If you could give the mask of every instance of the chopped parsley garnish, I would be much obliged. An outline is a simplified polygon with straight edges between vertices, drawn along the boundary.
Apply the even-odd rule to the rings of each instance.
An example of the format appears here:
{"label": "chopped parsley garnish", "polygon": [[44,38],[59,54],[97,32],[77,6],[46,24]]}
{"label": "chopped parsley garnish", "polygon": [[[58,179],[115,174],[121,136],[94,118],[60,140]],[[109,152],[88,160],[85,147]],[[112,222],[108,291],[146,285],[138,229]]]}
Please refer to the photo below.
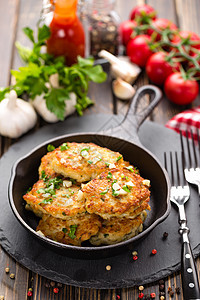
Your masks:
{"label": "chopped parsley garnish", "polygon": [[108,172],[107,178],[111,179],[112,177],[112,173],[110,172]]}
{"label": "chopped parsley garnish", "polygon": [[67,144],[68,143],[63,143],[60,147],[61,152],[62,151],[64,151],[70,148],[69,147]]}
{"label": "chopped parsley garnish", "polygon": [[88,163],[91,164],[94,162],[90,160],[89,161],[88,159]]}
{"label": "chopped parsley garnish", "polygon": [[40,202],[39,205],[42,204],[48,204],[52,202],[54,200],[51,198],[47,198],[49,199],[42,199],[44,200]]}
{"label": "chopped parsley garnish", "polygon": [[66,214],[63,210],[62,215],[65,216],[66,216]]}
{"label": "chopped parsley garnish", "polygon": [[100,195],[104,195],[108,192],[109,188],[107,187],[105,191],[104,189],[104,191],[100,193]]}
{"label": "chopped parsley garnish", "polygon": [[122,187],[122,189],[128,193],[130,193],[131,192],[129,188],[125,185],[125,186]]}
{"label": "chopped parsley garnish", "polygon": [[112,195],[114,196],[118,196],[119,194],[120,193],[113,188],[113,184],[117,182],[116,178],[112,183]]}
{"label": "chopped parsley garnish", "polygon": [[43,180],[44,181],[48,180],[49,178],[45,173],[45,171],[43,169],[41,172],[41,177]]}
{"label": "chopped parsley garnish", "polygon": [[69,180],[73,183],[71,184],[76,184],[77,183],[75,179],[69,178]]}
{"label": "chopped parsley garnish", "polygon": [[76,224],[74,225],[70,225],[70,233],[69,231],[68,236],[72,239],[76,238],[75,232],[76,234],[77,225]]}
{"label": "chopped parsley garnish", "polygon": [[132,166],[129,166],[125,168],[131,171],[131,172],[135,172],[135,174],[138,174],[139,172],[137,168]]}
{"label": "chopped parsley garnish", "polygon": [[68,232],[67,228],[62,228],[62,230],[65,234],[66,233]]}
{"label": "chopped parsley garnish", "polygon": [[54,150],[55,148],[56,147],[51,144],[50,143],[47,147],[47,151],[50,152]]}
{"label": "chopped parsley garnish", "polygon": [[127,179],[125,180],[129,180],[129,177],[128,176],[124,177]]}
{"label": "chopped parsley garnish", "polygon": [[110,164],[107,162],[105,162],[105,164],[108,168]]}
{"label": "chopped parsley garnish", "polygon": [[[49,179],[45,181],[45,187],[38,190],[37,191],[38,194],[46,194],[50,196],[51,197],[56,194],[55,190],[58,189],[59,189],[63,182],[61,178],[57,177],[54,177],[56,178]],[[40,203],[48,203],[44,201],[53,202],[52,201],[54,200],[52,198],[47,198],[45,199]],[[49,199],[50,199],[52,200],[50,201]]]}
{"label": "chopped parsley garnish", "polygon": [[122,160],[122,156],[121,155],[117,157],[116,162],[118,162],[121,158]]}

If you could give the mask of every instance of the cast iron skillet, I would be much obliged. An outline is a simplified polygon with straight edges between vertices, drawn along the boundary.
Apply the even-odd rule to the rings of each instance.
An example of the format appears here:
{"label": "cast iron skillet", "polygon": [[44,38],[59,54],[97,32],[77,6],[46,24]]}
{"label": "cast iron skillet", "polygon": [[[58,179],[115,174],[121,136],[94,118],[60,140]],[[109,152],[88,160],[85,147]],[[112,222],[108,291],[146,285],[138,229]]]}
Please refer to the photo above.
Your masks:
{"label": "cast iron skillet", "polygon": [[[138,89],[130,106],[130,108],[124,120],[119,126],[100,133],[78,133],[61,136],[50,140],[38,146],[25,156],[20,159],[14,164],[9,185],[9,199],[11,207],[16,217],[24,227],[47,246],[53,247],[54,251],[58,251],[66,255],[79,258],[100,258],[115,255],[126,249],[131,248],[131,245],[149,233],[156,225],[164,220],[168,215],[170,210],[169,197],[169,180],[166,172],[161,166],[156,157],[143,147],[140,142],[137,133],[139,127],[154,108],[159,102],[162,96],[161,91],[156,87],[149,84]],[[103,147],[106,147],[114,151],[118,151],[123,155],[124,159],[128,161],[139,169],[140,173],[143,178],[150,179],[151,183],[151,196],[150,203],[151,209],[145,222],[143,232],[132,238],[114,245],[108,245],[96,247],[86,244],[81,247],[62,244],[51,240],[36,233],[35,229],[39,220],[33,213],[25,210],[24,203],[22,196],[30,186],[32,186],[38,179],[38,168],[40,164],[41,157],[47,153],[47,145],[52,144],[56,147],[65,142],[93,142]],[[150,104],[140,112],[139,108],[145,94],[150,94]]]}

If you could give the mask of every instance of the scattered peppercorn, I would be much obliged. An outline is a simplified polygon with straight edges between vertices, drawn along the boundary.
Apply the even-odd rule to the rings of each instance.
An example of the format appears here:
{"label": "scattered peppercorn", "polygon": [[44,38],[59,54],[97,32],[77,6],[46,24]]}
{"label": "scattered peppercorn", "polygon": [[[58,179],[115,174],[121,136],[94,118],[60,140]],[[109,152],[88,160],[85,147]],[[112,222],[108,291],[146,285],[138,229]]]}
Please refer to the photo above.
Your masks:
{"label": "scattered peppercorn", "polygon": [[28,291],[27,294],[28,297],[31,297],[32,295],[32,291]]}
{"label": "scattered peppercorn", "polygon": [[27,290],[32,292],[33,290],[34,289],[30,288]]}
{"label": "scattered peppercorn", "polygon": [[150,296],[153,300],[156,296],[156,295],[154,292],[150,294]]}
{"label": "scattered peppercorn", "polygon": [[138,258],[137,254],[136,256],[135,254],[133,257],[133,261],[134,259],[136,261]]}
{"label": "scattered peppercorn", "polygon": [[5,270],[6,273],[9,273],[10,270],[9,267],[6,267]]}
{"label": "scattered peppercorn", "polygon": [[109,265],[107,265],[106,268],[107,271],[110,271],[111,270],[111,266]]}
{"label": "scattered peppercorn", "polygon": [[133,251],[132,254],[133,256],[137,256],[138,252],[137,251]]}
{"label": "scattered peppercorn", "polygon": [[140,292],[142,293],[139,293],[139,297],[138,295],[139,299],[142,299],[144,297],[144,293]]}
{"label": "scattered peppercorn", "polygon": [[50,284],[51,287],[54,287],[55,286],[55,282],[53,281],[51,281]]}
{"label": "scattered peppercorn", "polygon": [[10,276],[11,279],[15,279],[15,274],[13,273],[11,273]]}
{"label": "scattered peppercorn", "polygon": [[166,298],[164,296],[160,296],[160,300],[164,300]]}
{"label": "scattered peppercorn", "polygon": [[170,291],[169,294],[170,297],[173,297],[174,296],[174,292],[172,291]]}
{"label": "scattered peppercorn", "polygon": [[165,287],[164,284],[160,284],[159,286],[159,290],[162,291],[164,291]]}
{"label": "scattered peppercorn", "polygon": [[163,239],[166,239],[168,237],[168,233],[166,232],[164,232],[163,235]]}
{"label": "scattered peppercorn", "polygon": [[57,283],[57,287],[61,288],[62,287],[62,283]]}
{"label": "scattered peppercorn", "polygon": [[55,294],[58,294],[59,290],[59,288],[54,288],[53,291]]}
{"label": "scattered peppercorn", "polygon": [[120,298],[120,296],[118,295],[116,295],[116,299],[119,300]]}
{"label": "scattered peppercorn", "polygon": [[161,292],[160,291],[159,296],[165,296],[165,292]]}
{"label": "scattered peppercorn", "polygon": [[176,294],[180,294],[181,290],[180,291],[180,287],[176,287],[175,290]]}
{"label": "scattered peppercorn", "polygon": [[154,255],[158,252],[157,251],[156,249],[153,249],[151,253]]}
{"label": "scattered peppercorn", "polygon": [[168,293],[172,291],[172,288],[170,287],[168,287]]}
{"label": "scattered peppercorn", "polygon": [[142,291],[144,290],[144,286],[140,285],[142,286],[139,286],[139,290]]}
{"label": "scattered peppercorn", "polygon": [[46,288],[50,288],[50,283],[48,282],[46,282],[45,285]]}

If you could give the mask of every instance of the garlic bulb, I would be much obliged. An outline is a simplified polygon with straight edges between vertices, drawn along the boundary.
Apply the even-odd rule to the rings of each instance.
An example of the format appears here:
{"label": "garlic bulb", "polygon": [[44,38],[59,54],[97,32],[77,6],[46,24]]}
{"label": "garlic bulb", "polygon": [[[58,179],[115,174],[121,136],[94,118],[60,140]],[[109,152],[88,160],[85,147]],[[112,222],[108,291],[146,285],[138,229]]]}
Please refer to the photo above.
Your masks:
{"label": "garlic bulb", "polygon": [[[53,123],[58,122],[59,120],[55,114],[48,110],[47,105],[46,107],[46,102],[44,98],[44,94],[42,94],[37,96],[36,96],[34,100],[32,100],[32,104],[38,113],[46,122]],[[74,93],[70,93],[70,98],[65,100],[65,108],[66,106],[64,117],[69,116],[67,115],[73,114],[76,110],[75,106],[76,104],[76,96]],[[49,82],[51,83],[47,83],[46,85],[49,89],[52,85],[53,88],[58,88],[59,86],[59,78],[57,72],[56,74],[52,74],[49,79]]]}
{"label": "garlic bulb", "polygon": [[101,50],[98,54],[99,56],[108,60],[108,61],[111,65],[111,74],[114,78],[118,78],[118,77],[131,84],[136,80],[141,71],[141,70],[137,65],[130,62],[128,58],[123,56],[121,57],[117,57],[105,50]]}
{"label": "garlic bulb", "polygon": [[119,78],[115,79],[112,84],[113,92],[115,95],[117,97],[123,100],[127,100],[133,97],[135,93],[135,89],[128,83]]}
{"label": "garlic bulb", "polygon": [[21,99],[17,98],[17,93],[13,90],[9,93],[9,98],[7,98],[3,99],[0,103],[0,134],[11,138],[17,138],[23,134],[31,129],[35,125],[37,120],[37,116],[36,113],[31,104]]}

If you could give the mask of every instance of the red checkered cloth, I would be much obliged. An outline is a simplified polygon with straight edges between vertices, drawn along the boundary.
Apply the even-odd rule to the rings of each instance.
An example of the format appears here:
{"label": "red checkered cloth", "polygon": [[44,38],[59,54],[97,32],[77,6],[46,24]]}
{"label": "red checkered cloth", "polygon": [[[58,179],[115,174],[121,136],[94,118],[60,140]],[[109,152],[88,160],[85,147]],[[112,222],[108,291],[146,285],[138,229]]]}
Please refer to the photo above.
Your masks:
{"label": "red checkered cloth", "polygon": [[184,111],[178,114],[168,121],[165,126],[176,131],[176,132],[180,133],[180,130],[184,136],[186,136],[186,132],[188,132],[190,138],[191,134],[192,131],[193,135],[194,140],[198,140],[198,136],[200,136],[200,106],[195,108]]}

